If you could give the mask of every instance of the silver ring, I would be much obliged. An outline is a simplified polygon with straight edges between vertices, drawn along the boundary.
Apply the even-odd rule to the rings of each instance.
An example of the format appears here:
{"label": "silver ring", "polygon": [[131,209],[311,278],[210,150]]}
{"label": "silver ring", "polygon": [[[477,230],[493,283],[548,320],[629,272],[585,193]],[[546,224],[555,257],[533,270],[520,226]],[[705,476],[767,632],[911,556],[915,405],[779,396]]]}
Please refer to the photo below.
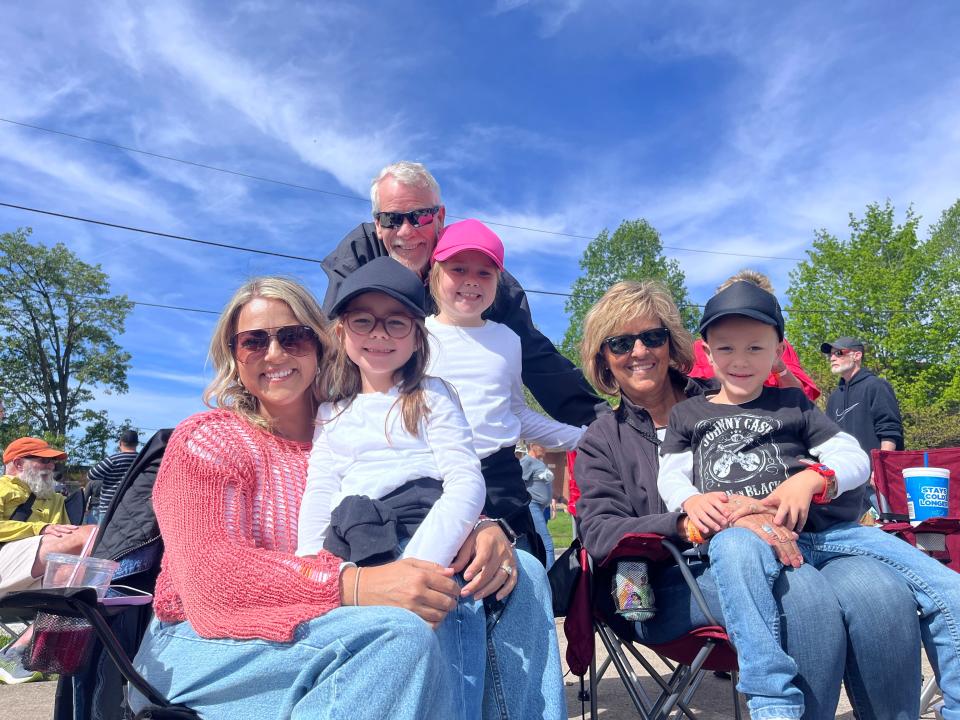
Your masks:
{"label": "silver ring", "polygon": [[508,563],[504,561],[499,568],[501,570],[508,576],[512,575],[515,569]]}
{"label": "silver ring", "polygon": [[768,524],[763,524],[762,526],[761,524],[761,529],[765,532],[769,534],[774,534],[774,529]]}

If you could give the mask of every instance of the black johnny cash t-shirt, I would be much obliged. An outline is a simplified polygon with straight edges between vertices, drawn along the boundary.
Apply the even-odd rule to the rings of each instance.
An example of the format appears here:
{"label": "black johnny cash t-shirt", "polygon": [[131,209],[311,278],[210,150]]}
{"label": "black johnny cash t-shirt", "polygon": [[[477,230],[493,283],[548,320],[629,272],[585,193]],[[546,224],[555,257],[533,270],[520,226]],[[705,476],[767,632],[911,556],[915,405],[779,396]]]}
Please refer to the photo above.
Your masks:
{"label": "black johnny cash t-shirt", "polygon": [[[798,388],[764,388],[757,399],[741,405],[716,404],[708,400],[714,393],[690,398],[676,405],[671,412],[669,426],[661,448],[662,455],[691,451],[693,455],[693,483],[702,493],[718,491],[760,498],[766,497],[785,480],[805,468],[800,458],[811,458],[809,448],[818,446],[840,432],[840,428],[823,414]],[[812,505],[804,530],[816,532],[836,523],[857,520],[863,503],[863,486],[844,493],[826,505]]]}

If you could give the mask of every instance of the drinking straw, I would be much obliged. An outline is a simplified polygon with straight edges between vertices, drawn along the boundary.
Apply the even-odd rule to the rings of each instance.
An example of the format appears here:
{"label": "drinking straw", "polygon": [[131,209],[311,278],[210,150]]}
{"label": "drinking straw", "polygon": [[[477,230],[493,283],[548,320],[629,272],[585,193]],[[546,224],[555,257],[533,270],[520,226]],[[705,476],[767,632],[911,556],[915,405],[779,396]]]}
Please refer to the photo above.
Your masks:
{"label": "drinking straw", "polygon": [[66,587],[72,587],[79,571],[83,559],[89,555],[92,550],[93,544],[98,533],[99,528],[98,526],[94,527],[88,538],[83,546],[79,555],[79,559],[74,568],[66,584]]}

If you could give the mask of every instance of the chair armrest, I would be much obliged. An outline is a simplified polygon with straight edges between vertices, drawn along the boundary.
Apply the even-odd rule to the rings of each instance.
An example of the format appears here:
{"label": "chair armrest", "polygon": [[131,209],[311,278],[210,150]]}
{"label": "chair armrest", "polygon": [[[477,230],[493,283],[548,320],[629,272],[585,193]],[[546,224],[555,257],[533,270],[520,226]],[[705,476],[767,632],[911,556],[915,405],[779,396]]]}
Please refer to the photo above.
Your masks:
{"label": "chair armrest", "polygon": [[665,545],[669,543],[664,536],[652,533],[627,533],[620,539],[616,545],[599,564],[599,567],[607,567],[617,560],[623,558],[642,559],[654,562],[663,562],[671,559],[672,555]]}
{"label": "chair armrest", "polygon": [[655,563],[667,562],[671,560],[678,565],[681,574],[689,588],[692,596],[709,623],[716,626],[722,625],[712,614],[698,585],[689,568],[688,563],[674,543],[661,535],[650,533],[629,533],[624,535],[601,563],[599,567],[610,567],[616,560],[625,558],[646,560]]}
{"label": "chair armrest", "polygon": [[81,618],[86,616],[79,608],[80,604],[94,609],[98,606],[98,601],[96,589],[88,587],[71,587],[67,588],[50,588],[17,592],[11,593],[0,599],[0,608],[16,611],[42,611],[61,616]]}

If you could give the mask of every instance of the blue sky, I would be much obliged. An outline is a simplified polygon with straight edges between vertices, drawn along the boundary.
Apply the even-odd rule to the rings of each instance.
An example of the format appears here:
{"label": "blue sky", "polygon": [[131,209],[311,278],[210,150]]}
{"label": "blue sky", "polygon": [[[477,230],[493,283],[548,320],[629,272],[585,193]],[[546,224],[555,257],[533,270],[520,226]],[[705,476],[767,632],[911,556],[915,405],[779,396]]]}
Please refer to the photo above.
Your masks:
{"label": "blue sky", "polygon": [[[670,247],[801,258],[819,227],[846,236],[848,214],[889,197],[901,213],[911,202],[928,226],[960,195],[960,6],[955,3],[610,2],[494,0],[490,2],[121,2],[67,3],[41,1],[0,6],[0,117],[344,195],[367,197],[369,180],[386,163],[403,158],[424,161],[440,181],[449,214],[551,231],[564,235],[501,228],[509,267],[527,288],[568,292],[586,239],[627,219],[647,217]],[[221,242],[322,259],[370,210],[367,202],[238,177],[0,122],[0,201]],[[102,265],[115,291],[137,301],[218,310],[245,277],[268,273],[294,274],[322,296],[327,281],[318,265],[211,248],[0,208],[0,231],[31,225],[36,242],[63,242],[86,261]],[[215,316],[138,306],[120,343],[133,354],[128,395],[99,395],[94,406],[145,428],[169,426],[201,407],[199,396],[210,374],[205,355]],[[692,298],[703,303],[717,283],[742,266],[761,268],[784,291],[794,262],[668,250],[684,267]],[[531,294],[535,321],[556,341],[567,327],[562,298]]]}

